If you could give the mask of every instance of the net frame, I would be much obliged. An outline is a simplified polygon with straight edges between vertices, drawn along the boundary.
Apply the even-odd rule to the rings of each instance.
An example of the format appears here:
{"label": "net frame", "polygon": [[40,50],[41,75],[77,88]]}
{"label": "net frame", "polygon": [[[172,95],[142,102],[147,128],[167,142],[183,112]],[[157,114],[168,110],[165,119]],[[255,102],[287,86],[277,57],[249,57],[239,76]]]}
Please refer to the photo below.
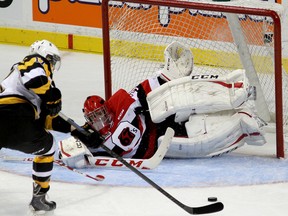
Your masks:
{"label": "net frame", "polygon": [[[283,117],[283,113],[282,74],[282,59],[281,36],[281,20],[279,14],[275,10],[264,8],[259,8],[248,6],[242,6],[241,2],[237,5],[221,4],[215,4],[195,2],[168,0],[127,0],[126,2],[130,3],[134,3],[157,6],[173,7],[190,9],[197,10],[202,10],[214,12],[229,13],[234,13],[257,16],[265,16],[269,17],[273,20],[274,26],[273,30],[274,44],[274,53],[275,89],[275,110],[278,110],[275,114],[276,130],[276,155],[279,159],[285,157],[284,148],[284,140]],[[103,0],[102,3],[103,44],[104,66],[105,96],[107,100],[112,94],[112,81],[111,62],[109,24],[109,0]],[[123,2],[125,1],[116,1],[119,2]]]}

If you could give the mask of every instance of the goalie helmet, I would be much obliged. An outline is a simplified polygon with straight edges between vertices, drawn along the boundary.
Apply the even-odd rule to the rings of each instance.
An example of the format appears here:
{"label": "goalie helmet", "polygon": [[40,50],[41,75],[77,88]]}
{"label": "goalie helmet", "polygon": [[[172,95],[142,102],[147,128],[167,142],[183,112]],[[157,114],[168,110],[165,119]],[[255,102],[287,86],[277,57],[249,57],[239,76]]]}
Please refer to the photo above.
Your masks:
{"label": "goalie helmet", "polygon": [[95,95],[87,97],[84,103],[84,109],[83,107],[84,116],[86,120],[91,127],[97,131],[102,135],[107,135],[109,131],[109,130],[113,124],[113,115],[110,113],[108,108],[105,103],[105,100],[99,96]]}
{"label": "goalie helmet", "polygon": [[53,73],[54,72],[59,70],[61,65],[61,59],[60,54],[58,49],[54,44],[49,41],[45,40],[41,40],[39,41],[35,41],[30,47],[29,53],[30,55],[34,54],[38,54],[43,57],[47,59],[50,62]]}
{"label": "goalie helmet", "polygon": [[165,65],[163,69],[159,72],[160,76],[163,80],[168,81],[186,76],[188,76],[192,73],[193,67],[193,55],[190,49],[186,47],[181,43],[174,41],[176,42],[173,42],[167,46],[164,52],[165,61]]}

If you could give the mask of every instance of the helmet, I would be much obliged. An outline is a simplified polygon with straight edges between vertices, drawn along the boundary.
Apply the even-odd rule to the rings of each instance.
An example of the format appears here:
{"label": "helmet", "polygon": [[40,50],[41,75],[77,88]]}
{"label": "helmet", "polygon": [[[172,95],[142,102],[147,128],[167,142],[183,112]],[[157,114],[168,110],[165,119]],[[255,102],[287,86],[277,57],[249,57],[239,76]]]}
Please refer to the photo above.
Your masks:
{"label": "helmet", "polygon": [[113,124],[113,116],[109,111],[106,105],[105,104],[105,100],[99,96],[95,95],[87,97],[84,103],[84,109],[83,107],[84,116],[86,120],[91,127],[97,131],[102,135],[107,135],[109,131],[109,130]]}
{"label": "helmet", "polygon": [[45,40],[41,40],[39,41],[35,41],[30,47],[29,53],[30,55],[34,54],[38,54],[45,58],[50,62],[53,73],[55,71],[58,71],[61,65],[61,59],[60,54],[58,49],[54,44],[49,41]]}
{"label": "helmet", "polygon": [[186,47],[181,43],[175,41],[173,42],[167,46],[164,52],[165,61],[165,65],[163,69],[162,70],[158,72],[163,80],[168,81],[186,76],[188,76],[192,73],[193,67],[193,55],[191,51],[188,47]]}

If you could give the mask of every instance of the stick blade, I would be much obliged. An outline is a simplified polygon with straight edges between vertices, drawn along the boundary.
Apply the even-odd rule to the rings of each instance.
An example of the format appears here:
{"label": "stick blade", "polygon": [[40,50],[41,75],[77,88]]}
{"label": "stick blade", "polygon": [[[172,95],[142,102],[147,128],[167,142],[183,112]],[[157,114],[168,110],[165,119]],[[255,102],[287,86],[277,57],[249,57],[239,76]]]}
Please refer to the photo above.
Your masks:
{"label": "stick blade", "polygon": [[189,207],[187,206],[184,208],[188,213],[197,215],[198,214],[206,214],[218,212],[224,209],[224,206],[222,202],[216,202],[218,203],[214,203],[209,205],[198,207]]}

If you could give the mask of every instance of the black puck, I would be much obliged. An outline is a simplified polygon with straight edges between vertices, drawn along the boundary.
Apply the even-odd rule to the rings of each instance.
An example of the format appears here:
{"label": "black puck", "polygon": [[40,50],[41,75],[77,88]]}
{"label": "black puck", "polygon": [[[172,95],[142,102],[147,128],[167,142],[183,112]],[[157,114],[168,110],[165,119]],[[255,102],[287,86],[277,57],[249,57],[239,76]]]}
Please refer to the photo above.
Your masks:
{"label": "black puck", "polygon": [[217,201],[217,197],[208,197],[208,201],[211,202],[216,202]]}

